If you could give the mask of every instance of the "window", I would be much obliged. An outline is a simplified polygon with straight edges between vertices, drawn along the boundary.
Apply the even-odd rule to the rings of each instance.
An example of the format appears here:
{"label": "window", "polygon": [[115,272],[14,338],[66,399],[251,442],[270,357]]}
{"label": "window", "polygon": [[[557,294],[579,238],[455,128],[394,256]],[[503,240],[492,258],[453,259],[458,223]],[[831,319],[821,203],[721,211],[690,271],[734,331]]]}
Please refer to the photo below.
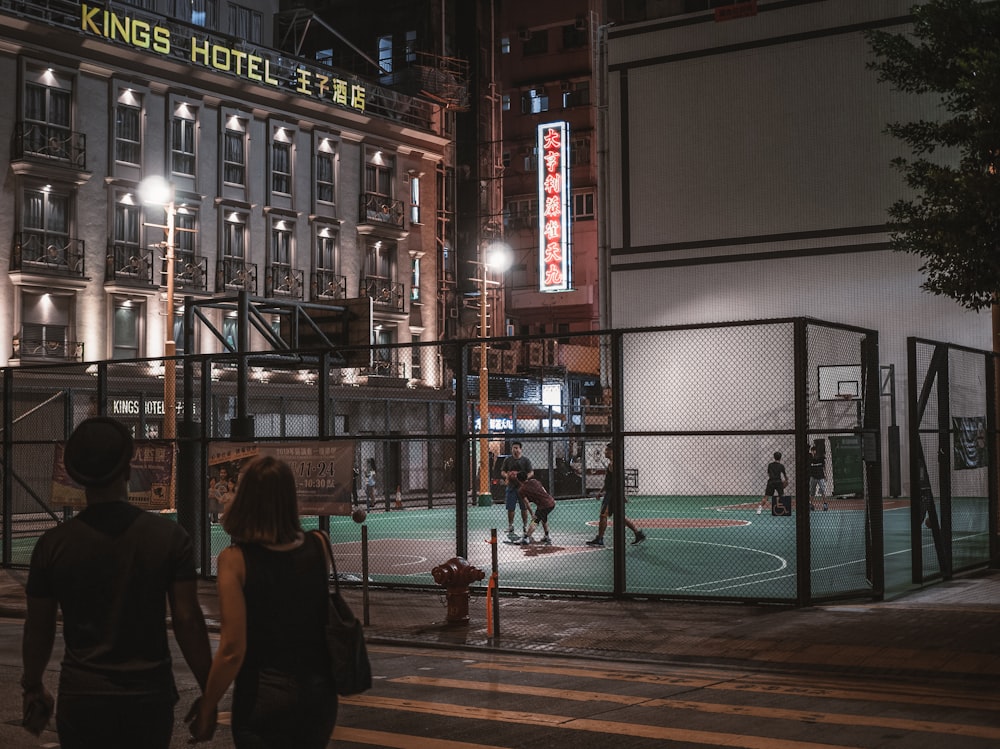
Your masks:
{"label": "window", "polygon": [[196,175],[195,134],[195,121],[196,111],[188,105],[181,103],[175,109],[171,124],[171,171],[176,174],[192,176]]}
{"label": "window", "polygon": [[336,201],[335,196],[335,152],[332,143],[327,139],[322,139],[316,154],[316,201],[333,205]]}
{"label": "window", "polygon": [[395,160],[393,156],[388,156],[381,151],[376,151],[371,154],[365,168],[365,191],[370,194],[385,198],[387,203],[391,201],[393,176]]}
{"label": "window", "polygon": [[562,45],[564,49],[576,49],[586,47],[588,43],[588,35],[587,20],[581,16],[574,24],[562,27]]}
{"label": "window", "polygon": [[187,207],[180,207],[175,215],[175,283],[203,290],[205,284],[203,264],[200,263],[196,255],[198,230],[198,215],[196,211]]}
{"label": "window", "polygon": [[394,281],[396,277],[396,243],[380,240],[369,242],[366,255],[366,277],[375,278],[390,282]]}
{"label": "window", "polygon": [[417,44],[417,32],[414,30],[409,30],[405,32],[405,59],[408,64],[416,63],[417,58],[417,52],[416,48]]}
{"label": "window", "polygon": [[594,204],[594,192],[573,193],[573,219],[578,221],[583,220],[593,220],[595,217]]}
{"label": "window", "polygon": [[562,104],[563,108],[568,108],[588,105],[590,101],[589,81],[577,81],[575,82],[565,82],[562,97]]}
{"label": "window", "polygon": [[210,28],[217,28],[217,0],[174,0],[174,15],[181,20],[188,21],[194,25]]}
{"label": "window", "polygon": [[421,257],[414,256],[411,260],[411,288],[410,297],[411,301],[416,302],[420,301],[421,264]]}
{"label": "window", "polygon": [[282,219],[274,222],[271,228],[270,257],[270,277],[273,291],[279,294],[298,294],[300,290],[299,277],[293,272],[292,265],[293,241],[294,224],[290,221]]}
{"label": "window", "polygon": [[505,35],[501,37],[500,46],[500,53],[503,55],[510,54],[511,48],[511,41],[509,35]]}
{"label": "window", "polygon": [[148,259],[144,255],[141,238],[141,224],[142,220],[140,206],[134,204],[123,195],[114,205],[114,221],[112,229],[112,252],[115,278],[122,276],[151,283],[153,279],[148,266]]}
{"label": "window", "polygon": [[[115,110],[115,157],[118,162],[135,165],[139,165],[141,161],[141,106],[123,103],[120,98]],[[127,92],[122,96],[134,101],[134,97]]]}
{"label": "window", "polygon": [[511,98],[509,94],[505,94],[501,96],[502,107],[502,111],[509,111],[511,107]]}
{"label": "window", "polygon": [[246,215],[236,212],[232,212],[226,217],[224,233],[224,257],[228,259],[236,259],[243,260],[246,256]]}
{"label": "window", "polygon": [[60,194],[48,189],[26,189],[23,198],[22,227],[22,251],[24,260],[36,261],[48,264],[68,267],[73,259],[70,255],[69,223],[70,197],[66,194]]}
{"label": "window", "polygon": [[410,217],[411,223],[420,224],[420,177],[412,176],[410,180]]}
{"label": "window", "polygon": [[271,164],[272,170],[272,192],[282,194],[291,194],[292,177],[291,172],[291,144],[285,141],[275,140],[272,144]]}
{"label": "window", "polygon": [[378,53],[378,64],[384,74],[391,74],[393,71],[393,43],[391,34],[378,37],[377,41]]}
{"label": "window", "polygon": [[339,299],[346,296],[346,288],[344,279],[338,275],[339,263],[339,249],[338,234],[333,227],[325,226],[318,229],[315,239],[314,260],[314,293],[318,298],[327,299]]}
{"label": "window", "polygon": [[331,229],[325,227],[317,234],[316,255],[316,268],[336,272],[339,268],[339,261],[338,234]]}
{"label": "window", "polygon": [[127,299],[115,299],[114,306],[112,328],[112,359],[135,359],[141,356],[142,325],[144,318],[144,304]]}
{"label": "window", "polygon": [[34,153],[65,160],[69,160],[72,145],[70,124],[71,120],[71,103],[72,97],[69,91],[32,83],[25,85],[25,149]]}
{"label": "window", "polygon": [[410,378],[418,380],[422,378],[421,359],[421,354],[423,350],[419,345],[420,341],[420,336],[414,333],[411,337],[411,342],[413,345],[411,349],[411,367]]}
{"label": "window", "polygon": [[520,36],[523,44],[522,49],[524,56],[543,54],[548,52],[548,29],[533,30],[520,32]]}
{"label": "window", "polygon": [[569,162],[571,166],[587,164],[591,161],[590,155],[591,143],[589,136],[588,137],[572,138],[569,145]]}
{"label": "window", "polygon": [[239,39],[254,44],[261,44],[261,34],[262,16],[259,12],[231,3],[229,10],[229,34]]}
{"label": "window", "polygon": [[245,133],[243,129],[233,129],[226,127],[224,139],[224,181],[228,184],[245,186]]}
{"label": "window", "polygon": [[547,92],[544,87],[535,87],[522,94],[522,113],[527,114],[529,113],[534,114],[549,110],[549,104]]}
{"label": "window", "polygon": [[504,214],[505,228],[512,230],[532,229],[536,228],[538,210],[537,198],[523,198],[519,199],[512,199],[507,202]]}

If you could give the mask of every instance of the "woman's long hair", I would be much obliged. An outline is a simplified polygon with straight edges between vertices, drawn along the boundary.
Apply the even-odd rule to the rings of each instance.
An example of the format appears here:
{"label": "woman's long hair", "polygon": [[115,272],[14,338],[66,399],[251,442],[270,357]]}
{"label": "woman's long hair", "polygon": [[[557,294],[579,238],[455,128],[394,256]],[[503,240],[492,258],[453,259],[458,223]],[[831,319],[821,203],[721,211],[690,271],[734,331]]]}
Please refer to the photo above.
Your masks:
{"label": "woman's long hair", "polygon": [[303,531],[299,520],[295,478],[287,463],[270,456],[259,456],[251,461],[242,469],[234,498],[226,509],[222,519],[222,527],[236,541],[255,543],[276,544],[291,543]]}

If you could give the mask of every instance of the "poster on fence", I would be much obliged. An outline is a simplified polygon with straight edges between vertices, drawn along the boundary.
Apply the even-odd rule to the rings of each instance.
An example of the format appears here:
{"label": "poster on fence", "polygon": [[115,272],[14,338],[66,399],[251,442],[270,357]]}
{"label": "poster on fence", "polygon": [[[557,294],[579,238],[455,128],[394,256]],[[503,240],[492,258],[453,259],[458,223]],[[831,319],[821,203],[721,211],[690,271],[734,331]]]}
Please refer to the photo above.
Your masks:
{"label": "poster on fence", "polygon": [[280,459],[290,466],[295,476],[300,515],[350,515],[352,511],[352,490],[355,444],[352,440],[322,443],[313,442],[251,443],[210,443],[208,460],[210,512],[221,512],[221,505],[227,495],[235,491],[241,468],[254,457],[265,455]]}
{"label": "poster on fence", "polygon": [[[128,498],[130,503],[143,510],[156,511],[172,509],[170,493],[175,457],[174,445],[171,441],[151,440],[136,443],[128,484]],[[54,454],[52,493],[50,503],[55,508],[70,507],[77,511],[86,507],[84,490],[66,472],[63,461],[65,442],[58,442]]]}
{"label": "poster on fence", "polygon": [[985,467],[987,463],[986,436],[986,428],[985,417],[952,417],[954,436],[954,470],[971,469]]}

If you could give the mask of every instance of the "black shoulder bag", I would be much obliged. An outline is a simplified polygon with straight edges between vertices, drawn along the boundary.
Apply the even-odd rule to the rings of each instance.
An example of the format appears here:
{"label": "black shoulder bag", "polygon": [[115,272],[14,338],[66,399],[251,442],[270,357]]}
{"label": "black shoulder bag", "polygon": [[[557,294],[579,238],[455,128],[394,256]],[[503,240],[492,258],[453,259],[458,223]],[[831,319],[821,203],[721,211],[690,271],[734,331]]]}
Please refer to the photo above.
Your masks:
{"label": "black shoulder bag", "polygon": [[334,580],[334,590],[329,594],[328,619],[326,626],[326,642],[331,664],[331,675],[335,682],[338,695],[344,696],[355,695],[370,689],[372,685],[371,668],[367,652],[362,624],[355,616],[340,592],[335,560],[331,542],[325,534],[319,533],[324,541],[330,556]]}

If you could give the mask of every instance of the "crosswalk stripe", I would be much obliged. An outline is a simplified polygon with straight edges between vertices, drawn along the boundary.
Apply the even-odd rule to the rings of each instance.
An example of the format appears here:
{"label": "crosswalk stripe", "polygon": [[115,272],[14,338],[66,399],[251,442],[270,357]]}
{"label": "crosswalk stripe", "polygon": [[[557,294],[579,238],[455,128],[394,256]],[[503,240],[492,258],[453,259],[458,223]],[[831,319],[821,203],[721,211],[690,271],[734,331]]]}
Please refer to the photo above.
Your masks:
{"label": "crosswalk stripe", "polygon": [[415,736],[363,729],[337,726],[330,738],[335,741],[350,742],[375,746],[387,749],[507,749],[493,745],[454,741],[431,737]]}
{"label": "crosswalk stripe", "polygon": [[793,695],[819,698],[921,704],[977,710],[1000,711],[1000,702],[994,695],[970,691],[956,698],[954,684],[949,691],[907,684],[904,688],[897,684],[888,685],[881,689],[873,687],[860,688],[811,679],[781,678],[771,676],[753,675],[751,681],[745,681],[749,674],[720,672],[713,678],[706,674],[688,675],[668,675],[646,674],[640,672],[574,668],[551,666],[536,666],[525,663],[515,664],[482,662],[470,664],[470,668],[502,671],[535,673],[617,681],[624,681],[720,690]]}
{"label": "crosswalk stripe", "polygon": [[501,684],[429,677],[409,676],[390,680],[394,682],[432,687],[482,691],[501,694],[526,695],[586,702],[602,701],[620,704],[694,711],[713,714],[719,714],[823,724],[876,727],[917,732],[1000,740],[1000,728],[962,724],[875,717],[865,715],[782,708],[771,706],[758,707],[684,700],[639,697],[595,692]]}
{"label": "crosswalk stripe", "polygon": [[364,695],[342,699],[342,704],[368,708],[386,710],[400,710],[438,716],[446,713],[451,717],[495,721],[535,726],[546,725],[553,728],[667,741],[683,741],[694,744],[737,749],[854,749],[846,746],[783,739],[772,737],[744,735],[604,720],[583,719],[537,712],[529,715],[513,711],[473,707],[442,703]]}

